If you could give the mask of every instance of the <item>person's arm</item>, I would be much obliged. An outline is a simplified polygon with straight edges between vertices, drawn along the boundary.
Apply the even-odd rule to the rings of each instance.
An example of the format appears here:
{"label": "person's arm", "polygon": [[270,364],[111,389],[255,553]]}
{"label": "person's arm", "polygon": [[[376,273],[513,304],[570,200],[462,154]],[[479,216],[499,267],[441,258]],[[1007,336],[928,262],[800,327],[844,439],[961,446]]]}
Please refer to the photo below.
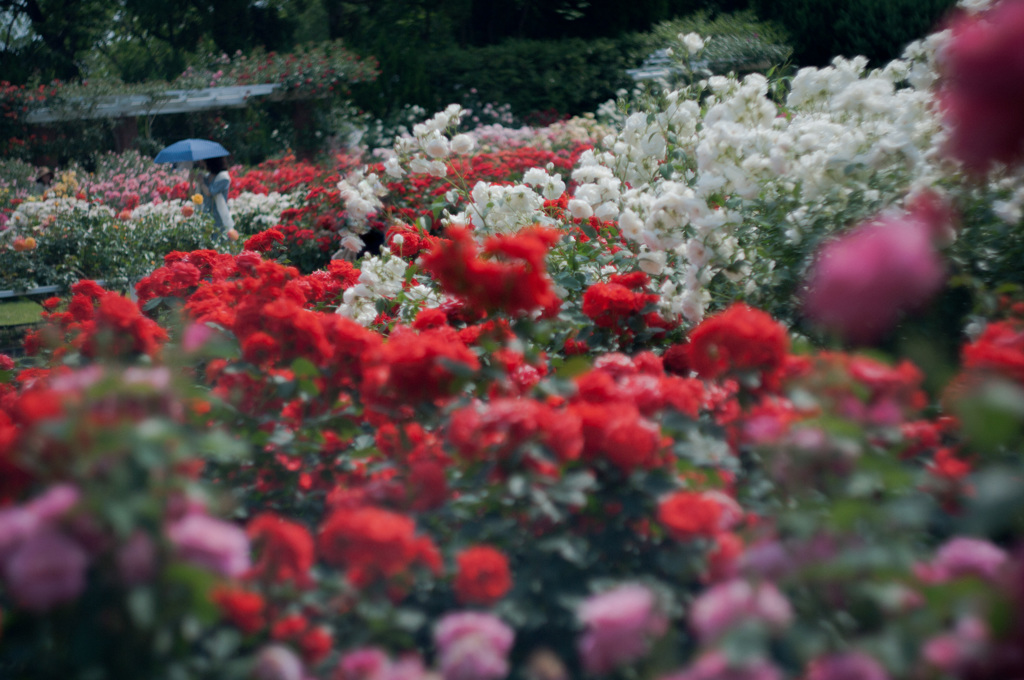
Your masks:
{"label": "person's arm", "polygon": [[197,192],[201,194],[206,198],[210,198],[209,179],[210,179],[208,175],[200,172],[193,177],[194,182]]}

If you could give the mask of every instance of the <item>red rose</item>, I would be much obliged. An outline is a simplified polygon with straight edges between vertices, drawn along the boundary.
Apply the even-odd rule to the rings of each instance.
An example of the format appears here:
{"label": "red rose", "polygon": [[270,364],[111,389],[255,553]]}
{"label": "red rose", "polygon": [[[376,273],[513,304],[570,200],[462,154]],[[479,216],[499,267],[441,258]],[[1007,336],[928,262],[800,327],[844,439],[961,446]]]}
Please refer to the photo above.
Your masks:
{"label": "red rose", "polygon": [[658,510],[658,519],[672,537],[678,540],[686,540],[703,537],[712,537],[719,533],[723,508],[719,501],[702,493],[696,492],[680,491],[669,496],[660,503]]}
{"label": "red rose", "polygon": [[490,605],[501,599],[513,586],[507,558],[501,551],[488,546],[475,546],[462,551],[456,558],[458,569],[454,585],[456,596],[461,604],[470,604]]}

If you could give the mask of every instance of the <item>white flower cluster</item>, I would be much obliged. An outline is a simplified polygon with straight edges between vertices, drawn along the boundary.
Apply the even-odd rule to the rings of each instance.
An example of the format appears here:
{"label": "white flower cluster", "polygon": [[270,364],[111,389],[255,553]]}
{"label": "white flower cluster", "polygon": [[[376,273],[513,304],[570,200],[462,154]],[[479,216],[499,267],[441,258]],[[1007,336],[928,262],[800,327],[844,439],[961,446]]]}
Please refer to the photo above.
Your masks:
{"label": "white flower cluster", "polygon": [[287,209],[298,207],[303,200],[300,192],[284,194],[277,192],[272,192],[268,194],[258,194],[250,192],[243,192],[233,199],[229,199],[228,204],[232,216],[237,224],[242,223],[248,224],[250,230],[260,230],[271,227],[279,222],[281,213]]}
{"label": "white flower cluster", "polygon": [[336,310],[337,314],[351,319],[364,326],[370,326],[378,316],[377,301],[381,299],[392,299],[402,296],[399,317],[408,322],[422,306],[435,307],[441,303],[440,297],[434,289],[417,283],[407,287],[405,283],[408,264],[403,259],[392,255],[389,251],[383,251],[379,256],[366,256],[360,262],[361,273],[356,285],[345,290],[342,302]]}
{"label": "white flower cluster", "polygon": [[472,225],[477,238],[481,238],[498,233],[513,233],[527,226],[535,224],[553,224],[554,220],[543,211],[544,200],[557,200],[564,192],[567,187],[559,174],[550,174],[546,169],[532,168],[524,172],[523,183],[511,186],[477,182],[470,193],[470,204],[464,212],[446,217],[447,223],[465,226]]}
{"label": "white flower cluster", "polygon": [[82,200],[72,197],[58,197],[39,201],[29,200],[20,204],[9,216],[8,229],[24,230],[52,223],[55,219],[75,213],[79,213],[89,216],[105,216],[112,217],[116,214],[113,209],[103,205]]}
{"label": "white flower cluster", "polygon": [[992,187],[999,199],[992,202],[992,209],[995,215],[1007,224],[1012,226],[1019,225],[1024,217],[1024,168],[1017,168],[1015,172],[1007,176],[999,178],[994,182]]}
{"label": "white flower cluster", "polygon": [[387,190],[375,173],[366,174],[363,169],[352,173],[337,184],[340,194],[345,206],[347,221],[352,232],[363,235],[368,229],[369,217],[377,212],[383,206],[379,198],[387,194]]}
{"label": "white flower cluster", "polygon": [[[758,73],[741,79],[716,75],[690,89],[668,93],[645,110],[627,116],[618,135],[604,140],[604,151],[585,154],[571,176],[579,184],[568,206],[573,216],[617,220],[625,238],[634,243],[647,268],[658,269],[651,253],[672,252],[680,264],[661,272],[664,310],[698,321],[707,300],[705,286],[718,270],[736,279],[751,268],[746,264],[752,256],[738,236],[738,229],[756,229],[750,219],[771,210],[785,216],[785,237],[797,243],[809,227],[838,229],[852,218],[852,212],[894,203],[913,184],[925,184],[939,173],[934,158],[940,131],[930,92],[906,86],[910,68],[934,69],[934,59],[929,54],[867,73],[865,59],[836,59],[830,67],[802,69],[793,80],[783,111],[770,98],[770,82]],[[773,262],[759,263],[770,272]]]}
{"label": "white flower cluster", "polygon": [[406,173],[399,161],[406,160],[410,171],[417,174],[428,174],[438,177],[446,177],[447,169],[444,159],[453,153],[461,155],[470,153],[474,148],[476,143],[473,136],[463,133],[450,136],[451,131],[458,127],[460,119],[468,113],[457,104],[451,104],[443,111],[436,113],[431,119],[413,126],[412,136],[405,135],[397,139],[394,146],[394,154],[385,161],[385,172],[391,177],[400,178]]}
{"label": "white flower cluster", "polygon": [[[548,224],[554,221],[543,212],[544,197],[525,184],[511,185],[498,185],[480,181],[473,188],[470,195],[471,203],[464,212],[446,216],[446,223],[463,226],[472,226],[478,238],[498,233],[513,233],[527,226],[539,223]],[[542,184],[554,185],[561,182],[559,176],[543,180]]]}
{"label": "white flower cluster", "polygon": [[[186,205],[192,205],[191,200],[170,199],[165,201],[139,204],[131,213],[131,221],[138,221],[153,218],[169,224],[177,224],[186,219],[182,213],[182,208]],[[196,207],[194,212],[200,212],[200,208]]]}

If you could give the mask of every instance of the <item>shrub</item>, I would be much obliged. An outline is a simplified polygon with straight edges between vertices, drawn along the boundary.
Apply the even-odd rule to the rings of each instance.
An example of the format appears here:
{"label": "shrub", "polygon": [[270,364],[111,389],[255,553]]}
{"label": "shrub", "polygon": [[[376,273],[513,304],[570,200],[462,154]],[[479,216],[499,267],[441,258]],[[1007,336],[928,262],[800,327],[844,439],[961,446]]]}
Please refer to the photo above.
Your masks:
{"label": "shrub", "polygon": [[59,285],[65,290],[81,278],[101,279],[111,289],[123,289],[149,272],[162,262],[163,255],[174,250],[192,250],[212,247],[220,238],[220,229],[209,219],[196,215],[190,219],[173,222],[158,216],[150,216],[138,221],[121,220],[109,215],[76,211],[60,217],[47,228],[32,232],[35,243],[35,248],[19,251],[7,246],[16,237],[12,229],[0,237],[4,244],[0,249],[0,288],[22,290],[43,285]]}
{"label": "shrub", "polygon": [[620,39],[576,39],[556,41],[530,40],[511,40],[495,45],[480,47],[449,47],[418,54],[414,64],[393,63],[392,77],[382,79],[381,90],[357,94],[357,102],[373,110],[381,111],[412,101],[433,111],[471,97],[486,102],[503,102],[510,105],[513,113],[520,116],[552,108],[563,113],[578,113],[590,110],[630,82],[624,70],[633,65],[628,58],[635,50],[635,37],[628,36]]}
{"label": "shrub", "polygon": [[792,53],[789,37],[781,27],[771,22],[760,22],[751,10],[729,14],[711,15],[706,12],[701,12],[657,24],[650,31],[637,36],[641,51],[633,56],[635,60],[642,59],[655,50],[673,48],[679,56],[686,56],[680,48],[678,36],[695,32],[707,40],[701,59],[709,62],[709,69],[716,73],[726,73],[730,71],[762,70],[785,61]]}

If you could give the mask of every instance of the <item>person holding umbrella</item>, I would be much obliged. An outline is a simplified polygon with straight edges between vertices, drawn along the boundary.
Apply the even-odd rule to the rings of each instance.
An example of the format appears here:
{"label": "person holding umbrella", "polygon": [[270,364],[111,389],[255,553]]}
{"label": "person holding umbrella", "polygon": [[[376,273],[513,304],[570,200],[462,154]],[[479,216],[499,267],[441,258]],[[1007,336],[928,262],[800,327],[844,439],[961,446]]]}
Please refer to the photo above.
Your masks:
{"label": "person holding umbrella", "polygon": [[230,175],[223,157],[215,157],[199,161],[208,173],[204,176],[200,176],[198,182],[199,189],[204,198],[203,209],[212,215],[216,225],[221,227],[228,235],[234,228],[234,223],[227,202],[231,179]]}
{"label": "person holding umbrella", "polygon": [[198,188],[203,197],[203,210],[211,214],[216,224],[221,227],[229,238],[236,239],[238,234],[234,230],[234,223],[227,204],[228,194],[231,180],[224,157],[230,154],[221,144],[209,140],[199,139],[186,139],[175,143],[161,150],[153,160],[157,163],[199,162],[206,169],[206,174],[197,178]]}

